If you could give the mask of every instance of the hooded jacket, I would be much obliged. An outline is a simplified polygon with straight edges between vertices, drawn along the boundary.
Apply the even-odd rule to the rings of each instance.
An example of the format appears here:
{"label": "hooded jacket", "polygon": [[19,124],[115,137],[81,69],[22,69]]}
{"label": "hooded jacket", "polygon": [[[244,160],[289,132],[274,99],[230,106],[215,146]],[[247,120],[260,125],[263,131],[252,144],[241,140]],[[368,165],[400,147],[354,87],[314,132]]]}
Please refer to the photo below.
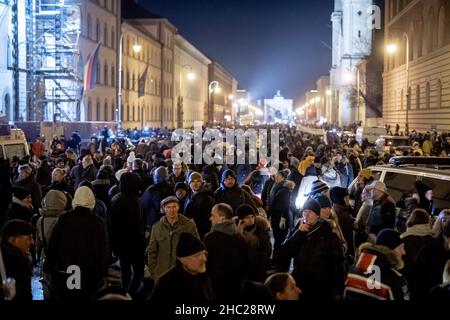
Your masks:
{"label": "hooded jacket", "polygon": [[234,186],[230,188],[225,187],[223,180],[220,187],[215,192],[214,197],[215,203],[225,203],[231,206],[235,215],[238,207],[243,204],[248,204],[252,206],[256,209],[256,206],[248,193],[244,189],[240,188],[236,179],[236,182]]}
{"label": "hooded jacket", "polygon": [[194,223],[183,215],[179,215],[179,221],[172,226],[167,220],[166,216],[163,216],[160,221],[153,225],[149,245],[147,250],[148,258],[148,265],[151,277],[156,280],[164,273],[174,266],[176,262],[176,249],[179,239],[180,234],[184,232],[190,233],[197,237],[198,237],[197,229]]}
{"label": "hooded jacket", "polygon": [[184,214],[188,219],[193,219],[198,229],[199,234],[201,240],[210,231],[211,227],[211,223],[209,219],[214,202],[214,194],[210,191],[208,191],[205,184],[203,184],[202,189],[198,192],[194,194],[187,198],[185,203]]}
{"label": "hooded jacket", "polygon": [[33,205],[29,206],[21,200],[16,197],[13,196],[11,208],[9,210],[7,215],[8,219],[19,219],[31,223],[34,212],[33,211]]}
{"label": "hooded jacket", "polygon": [[167,197],[175,195],[173,189],[167,181],[163,180],[162,182],[155,184],[151,186],[146,190],[142,196],[141,200],[141,204],[143,211],[146,216],[146,221],[148,229],[149,228],[158,221],[160,220],[163,215],[160,210],[160,202]]}
{"label": "hooded jacket", "polygon": [[111,246],[114,253],[119,256],[132,256],[143,253],[145,249],[145,217],[142,213],[139,198],[139,185],[140,177],[133,173],[123,173],[119,184],[120,192],[114,196],[111,202]]}
{"label": "hooded jacket", "polygon": [[218,300],[231,299],[236,299],[239,295],[241,285],[244,279],[248,278],[249,270],[249,246],[243,237],[239,234],[235,223],[231,219],[219,224],[213,225],[210,232],[205,236],[204,241],[205,246],[208,253],[207,268],[212,280],[213,288]]}
{"label": "hooded jacket", "polygon": [[41,206],[41,200],[42,196],[41,187],[37,182],[35,178],[34,173],[31,173],[28,177],[23,180],[17,180],[14,184],[14,186],[18,186],[29,190],[31,194],[33,207],[36,212]]}
{"label": "hooded jacket", "polygon": [[41,255],[41,259],[45,259],[46,252],[48,249],[48,244],[50,240],[53,230],[57,222],[60,215],[66,210],[67,202],[67,197],[60,191],[54,190],[50,190],[45,197],[43,201],[44,207],[40,209],[41,216],[38,220],[36,224],[37,233],[36,240],[36,249],[38,253],[43,249]]}
{"label": "hooded jacket", "polygon": [[[346,280],[343,300],[409,300],[409,293],[407,283],[405,279],[398,270],[403,269],[403,261],[394,251],[386,247],[367,243],[360,246],[361,254],[357,262],[351,269]],[[376,284],[372,287],[369,285],[378,274],[372,270],[379,270],[379,277],[375,280],[379,282],[378,288]],[[378,266],[378,269],[373,268]]]}

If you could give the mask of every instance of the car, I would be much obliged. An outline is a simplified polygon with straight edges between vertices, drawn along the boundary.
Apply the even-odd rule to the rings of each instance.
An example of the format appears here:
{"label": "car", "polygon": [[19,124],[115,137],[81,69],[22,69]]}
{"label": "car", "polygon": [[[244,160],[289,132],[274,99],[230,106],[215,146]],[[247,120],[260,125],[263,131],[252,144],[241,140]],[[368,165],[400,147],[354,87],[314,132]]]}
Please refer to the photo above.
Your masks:
{"label": "car", "polygon": [[[450,207],[450,158],[426,157],[395,157],[390,159],[390,164],[371,166],[373,179],[384,182],[390,195],[394,200],[397,206],[397,220],[406,220],[408,213],[404,206],[404,200],[416,192],[415,187],[415,182],[419,180],[432,187],[433,193],[433,197],[434,215],[438,215],[440,211]],[[349,185],[349,190],[351,190],[356,181],[356,179]]]}
{"label": "car", "polygon": [[2,125],[0,131],[0,159],[11,159],[15,156],[21,159],[26,156],[30,154],[24,131],[18,128],[12,128],[8,125]]}
{"label": "car", "polygon": [[410,151],[412,148],[409,144],[409,137],[407,136],[395,136],[381,135],[375,142],[375,147],[378,152],[381,153],[386,152],[384,153],[389,153],[390,149],[392,148],[403,151],[406,150]]}
{"label": "car", "polygon": [[356,131],[355,139],[360,145],[364,141],[362,140],[367,139],[369,143],[373,143],[381,136],[386,134],[386,130],[385,127],[358,127]]}

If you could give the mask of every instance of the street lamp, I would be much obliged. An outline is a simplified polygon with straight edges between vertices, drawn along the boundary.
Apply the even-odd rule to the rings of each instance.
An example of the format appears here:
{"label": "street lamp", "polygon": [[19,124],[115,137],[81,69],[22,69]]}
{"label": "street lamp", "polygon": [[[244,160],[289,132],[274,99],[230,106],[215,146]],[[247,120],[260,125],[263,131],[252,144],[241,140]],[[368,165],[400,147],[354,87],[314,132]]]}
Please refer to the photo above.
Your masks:
{"label": "street lamp", "polygon": [[[121,131],[122,129],[122,64],[123,58],[122,60],[123,50],[123,43],[124,33],[122,32],[120,37],[119,44],[119,58],[118,79],[118,99],[117,106],[118,110],[117,119],[117,132]],[[134,52],[138,53],[141,51],[142,47],[141,45],[136,43],[132,46]]]}
{"label": "street lamp", "polygon": [[[406,37],[406,119],[405,130],[405,134],[409,133],[409,107],[410,102],[409,91],[409,55],[410,57],[409,50],[409,35],[405,32],[403,30],[397,29],[402,32],[403,32],[403,36]],[[396,44],[392,43],[387,45],[386,49],[388,53],[392,55],[396,53],[398,51],[398,47]]]}
{"label": "street lamp", "polygon": [[192,71],[192,67],[188,64],[186,64],[181,66],[179,74],[179,93],[178,102],[177,121],[177,125],[179,128],[183,128],[183,69],[185,68],[189,70],[188,75],[187,73],[187,78],[189,81],[193,81],[196,77],[195,73]]}
{"label": "street lamp", "polygon": [[215,120],[213,121],[214,115],[214,104],[212,100],[213,94],[214,93],[219,94],[221,91],[220,85],[218,81],[211,81],[209,84],[208,88],[209,94],[209,115],[208,120],[210,121],[216,122]]}

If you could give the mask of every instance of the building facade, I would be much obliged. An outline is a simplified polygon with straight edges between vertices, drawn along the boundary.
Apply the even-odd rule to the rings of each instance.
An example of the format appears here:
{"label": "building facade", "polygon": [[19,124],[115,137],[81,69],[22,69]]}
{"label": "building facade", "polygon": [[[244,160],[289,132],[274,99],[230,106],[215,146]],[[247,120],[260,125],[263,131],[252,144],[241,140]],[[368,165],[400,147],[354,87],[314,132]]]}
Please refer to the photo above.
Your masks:
{"label": "building facade", "polygon": [[357,105],[354,92],[357,85],[357,65],[367,57],[371,55],[372,43],[372,34],[373,30],[371,22],[373,0],[336,0],[334,11],[332,14],[332,67],[330,73],[330,80],[332,91],[332,103],[338,115],[338,123],[342,126],[356,122],[357,114]]}
{"label": "building facade", "polygon": [[176,91],[174,102],[175,117],[174,121],[177,128],[188,128],[193,127],[195,121],[200,121],[203,123],[205,111],[208,107],[208,66],[212,61],[179,34],[178,33],[175,37],[174,83]]}
{"label": "building facade", "polygon": [[383,113],[385,123],[394,127],[399,124],[402,132],[409,126],[409,130],[415,129],[421,131],[434,130],[442,131],[450,129],[450,2],[443,0],[413,0],[407,1],[387,0],[385,10],[385,40],[391,44],[395,44],[398,49],[392,55],[385,54],[384,65],[384,76]]}

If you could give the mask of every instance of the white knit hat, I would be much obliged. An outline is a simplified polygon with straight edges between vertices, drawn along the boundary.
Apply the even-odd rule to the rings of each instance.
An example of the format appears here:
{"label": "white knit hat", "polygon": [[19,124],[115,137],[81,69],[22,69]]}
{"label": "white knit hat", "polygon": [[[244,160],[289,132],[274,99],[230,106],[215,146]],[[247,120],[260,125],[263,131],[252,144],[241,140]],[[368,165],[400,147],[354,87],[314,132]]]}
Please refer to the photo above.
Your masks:
{"label": "white knit hat", "polygon": [[72,206],[75,210],[76,207],[84,207],[93,210],[95,206],[95,197],[92,191],[89,187],[83,186],[81,187],[80,187],[76,190],[72,204]]}

